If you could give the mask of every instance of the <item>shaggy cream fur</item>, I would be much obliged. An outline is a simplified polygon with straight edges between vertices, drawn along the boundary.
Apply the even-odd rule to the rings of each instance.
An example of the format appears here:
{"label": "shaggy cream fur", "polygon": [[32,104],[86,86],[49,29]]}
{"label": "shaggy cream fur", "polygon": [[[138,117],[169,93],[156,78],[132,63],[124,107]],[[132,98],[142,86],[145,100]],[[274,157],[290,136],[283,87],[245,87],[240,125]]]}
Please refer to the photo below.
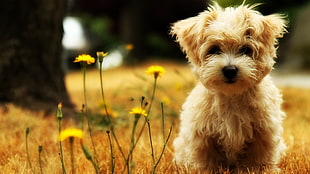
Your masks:
{"label": "shaggy cream fur", "polygon": [[194,73],[200,81],[190,94],[183,106],[180,118],[181,122],[179,133],[173,144],[175,153],[174,160],[178,166],[183,165],[201,170],[217,171],[219,167],[245,169],[266,169],[276,170],[278,163],[286,148],[282,136],[282,121],[285,116],[281,109],[282,97],[279,91],[273,83],[269,75],[275,62],[277,38],[281,38],[286,31],[286,23],[282,16],[278,14],[264,16],[254,10],[255,6],[243,5],[236,7],[222,8],[216,3],[197,16],[179,21],[173,24],[171,31],[190,62]]}

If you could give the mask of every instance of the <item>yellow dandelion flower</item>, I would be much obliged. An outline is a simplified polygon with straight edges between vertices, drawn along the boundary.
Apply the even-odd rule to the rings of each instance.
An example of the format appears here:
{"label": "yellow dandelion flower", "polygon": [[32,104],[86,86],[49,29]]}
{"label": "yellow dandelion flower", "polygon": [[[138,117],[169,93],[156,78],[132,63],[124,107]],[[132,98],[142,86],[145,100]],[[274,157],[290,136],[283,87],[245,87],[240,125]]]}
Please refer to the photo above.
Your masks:
{"label": "yellow dandelion flower", "polygon": [[98,58],[99,57],[104,57],[108,55],[108,52],[104,53],[103,51],[99,52],[96,52]]}
{"label": "yellow dandelion flower", "polygon": [[88,64],[96,63],[95,62],[95,58],[94,58],[87,54],[82,54],[75,58],[76,59],[72,62],[76,63],[77,62],[84,62]]}
{"label": "yellow dandelion flower", "polygon": [[133,50],[134,46],[133,44],[126,44],[125,47],[125,49],[129,51],[132,50]]}
{"label": "yellow dandelion flower", "polygon": [[147,114],[145,110],[143,108],[139,107],[134,107],[136,108],[132,108],[132,109],[129,113],[129,114],[140,115],[147,116]]}
{"label": "yellow dandelion flower", "polygon": [[108,52],[104,53],[103,51],[95,53],[97,54],[97,57],[100,63],[102,63],[104,56],[105,58],[108,54]]}
{"label": "yellow dandelion flower", "polygon": [[154,65],[149,67],[148,68],[145,72],[146,73],[150,75],[154,75],[155,78],[160,77],[166,72],[164,68],[162,66]]}
{"label": "yellow dandelion flower", "polygon": [[69,128],[67,129],[66,129],[60,132],[59,139],[60,141],[64,141],[66,139],[71,137],[76,138],[83,139],[83,131],[79,129],[73,128]]}

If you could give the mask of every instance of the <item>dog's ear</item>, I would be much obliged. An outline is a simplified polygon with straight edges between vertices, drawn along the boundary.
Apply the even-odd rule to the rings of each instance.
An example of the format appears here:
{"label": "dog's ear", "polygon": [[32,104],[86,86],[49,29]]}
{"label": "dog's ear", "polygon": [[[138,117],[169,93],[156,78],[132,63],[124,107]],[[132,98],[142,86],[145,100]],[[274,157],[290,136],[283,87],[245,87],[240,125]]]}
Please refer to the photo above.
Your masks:
{"label": "dog's ear", "polygon": [[282,36],[287,32],[286,28],[287,26],[287,22],[288,21],[284,20],[284,16],[279,14],[271,14],[273,15],[264,16],[263,19],[263,32],[261,36],[262,36],[264,40],[268,40],[271,39],[269,43],[273,46],[277,45],[278,43],[277,39],[280,38],[284,37]]}
{"label": "dog's ear", "polygon": [[274,14],[266,16],[265,17],[264,24],[266,29],[269,29],[270,32],[267,33],[273,33],[276,38],[282,38],[285,33],[288,31],[286,29],[287,25],[287,21],[283,18],[285,18],[283,15],[279,14]]}
{"label": "dog's ear", "polygon": [[261,19],[260,25],[252,28],[257,31],[258,38],[264,45],[267,49],[264,49],[264,51],[269,50],[264,54],[268,54],[271,59],[264,60],[264,63],[269,66],[263,66],[265,67],[260,69],[265,71],[262,73],[267,74],[271,71],[272,67],[275,63],[273,59],[277,57],[276,54],[277,47],[278,43],[278,39],[283,37],[283,35],[287,32],[286,28],[287,24],[287,22],[282,15],[278,14],[273,14],[271,15],[265,16],[261,16],[260,21]]}
{"label": "dog's ear", "polygon": [[170,34],[176,38],[176,42],[178,42],[182,50],[186,55],[190,62],[199,63],[198,52],[198,48],[201,44],[202,40],[199,37],[203,31],[209,24],[209,23],[215,19],[217,15],[216,12],[215,8],[219,8],[219,6],[215,7],[213,6],[208,9],[208,10],[201,13],[197,16],[178,21],[172,24],[170,32]]}
{"label": "dog's ear", "polygon": [[178,42],[182,50],[186,55],[187,58],[190,59],[195,59],[195,53],[194,53],[198,44],[197,41],[197,37],[199,30],[198,24],[199,22],[199,18],[197,17],[192,17],[179,21],[175,22],[172,26],[170,32],[171,35],[175,36],[176,42]]}

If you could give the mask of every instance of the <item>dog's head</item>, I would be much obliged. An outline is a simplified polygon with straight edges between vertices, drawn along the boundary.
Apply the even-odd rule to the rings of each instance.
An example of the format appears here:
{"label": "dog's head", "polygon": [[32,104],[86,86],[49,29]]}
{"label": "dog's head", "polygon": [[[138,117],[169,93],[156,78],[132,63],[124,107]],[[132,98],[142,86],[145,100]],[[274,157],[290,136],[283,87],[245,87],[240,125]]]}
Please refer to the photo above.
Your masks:
{"label": "dog's head", "polygon": [[214,3],[214,5],[210,7],[205,11],[194,17],[179,21],[173,24],[171,30],[171,34],[176,36],[176,40],[180,45],[183,51],[193,66],[193,70],[205,87],[209,89],[229,95],[240,93],[246,89],[259,83],[272,69],[276,55],[277,43],[277,39],[282,37],[285,32],[286,22],[281,15],[276,14],[265,16],[254,10],[255,6],[242,5],[238,7],[221,8],[218,4]]}

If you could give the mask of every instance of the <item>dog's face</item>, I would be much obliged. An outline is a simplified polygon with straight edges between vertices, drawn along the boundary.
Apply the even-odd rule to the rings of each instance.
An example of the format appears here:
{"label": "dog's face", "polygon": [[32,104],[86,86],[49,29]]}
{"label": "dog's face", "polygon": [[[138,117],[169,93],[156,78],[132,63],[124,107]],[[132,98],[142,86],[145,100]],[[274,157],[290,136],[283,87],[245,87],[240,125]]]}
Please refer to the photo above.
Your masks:
{"label": "dog's face", "polygon": [[173,24],[171,33],[176,36],[176,40],[180,45],[182,49],[193,66],[193,70],[205,87],[213,91],[222,93],[226,95],[231,95],[240,93],[257,84],[270,72],[273,66],[276,53],[277,38],[282,37],[285,32],[285,22],[281,16],[276,14],[267,16],[262,15],[251,7],[244,5],[234,8],[221,8],[216,4],[207,10],[194,17],[179,21]]}

